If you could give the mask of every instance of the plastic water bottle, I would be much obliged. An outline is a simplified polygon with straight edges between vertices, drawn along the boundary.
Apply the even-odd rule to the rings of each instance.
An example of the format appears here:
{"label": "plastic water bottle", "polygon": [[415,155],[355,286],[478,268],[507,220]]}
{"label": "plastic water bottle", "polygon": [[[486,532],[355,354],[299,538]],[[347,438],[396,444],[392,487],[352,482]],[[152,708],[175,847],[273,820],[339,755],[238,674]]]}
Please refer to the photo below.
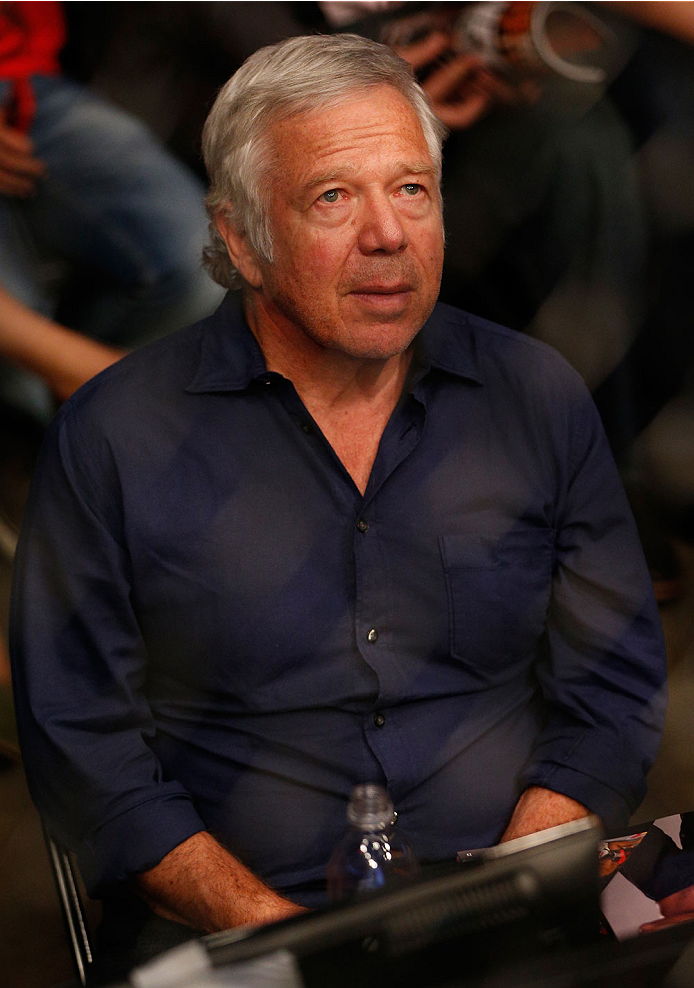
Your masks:
{"label": "plastic water bottle", "polygon": [[375,784],[362,784],[353,789],[347,811],[349,826],[345,834],[332,853],[327,866],[328,894],[332,901],[344,900],[365,892],[381,888],[393,882],[417,874],[418,862],[410,844],[394,830],[397,816],[390,797],[384,788]]}

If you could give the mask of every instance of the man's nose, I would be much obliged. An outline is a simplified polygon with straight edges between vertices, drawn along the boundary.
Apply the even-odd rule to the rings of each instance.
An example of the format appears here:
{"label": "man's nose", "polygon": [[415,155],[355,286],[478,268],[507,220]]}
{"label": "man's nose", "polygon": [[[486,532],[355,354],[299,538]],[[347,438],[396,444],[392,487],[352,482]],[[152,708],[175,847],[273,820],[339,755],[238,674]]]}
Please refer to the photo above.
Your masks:
{"label": "man's nose", "polygon": [[391,254],[405,249],[408,243],[408,236],[395,206],[387,197],[380,198],[372,197],[363,203],[362,212],[360,219],[359,244],[361,251],[368,254],[378,252]]}

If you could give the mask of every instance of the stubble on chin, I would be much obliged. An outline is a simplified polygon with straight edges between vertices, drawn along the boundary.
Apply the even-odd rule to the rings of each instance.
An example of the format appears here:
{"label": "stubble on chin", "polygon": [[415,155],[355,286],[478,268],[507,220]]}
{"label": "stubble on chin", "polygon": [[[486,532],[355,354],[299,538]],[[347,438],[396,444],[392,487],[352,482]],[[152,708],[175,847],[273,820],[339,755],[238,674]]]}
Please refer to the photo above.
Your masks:
{"label": "stubble on chin", "polygon": [[[367,258],[330,289],[324,283],[308,284],[300,279],[278,284],[271,275],[265,282],[266,297],[290,333],[306,337],[322,349],[333,350],[358,359],[383,361],[406,351],[434,308],[438,295],[439,281],[424,276],[418,264],[408,255]],[[400,313],[371,311],[357,297],[366,286],[380,285],[403,285],[408,289],[409,300]]]}

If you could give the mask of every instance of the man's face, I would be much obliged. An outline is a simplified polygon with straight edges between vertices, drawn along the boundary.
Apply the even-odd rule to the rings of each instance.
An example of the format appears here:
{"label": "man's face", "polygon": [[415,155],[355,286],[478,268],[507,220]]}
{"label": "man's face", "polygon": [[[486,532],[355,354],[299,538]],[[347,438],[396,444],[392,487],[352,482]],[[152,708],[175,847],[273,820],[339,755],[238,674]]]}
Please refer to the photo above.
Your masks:
{"label": "man's face", "polygon": [[409,103],[392,87],[382,86],[357,94],[332,108],[293,117],[275,124],[270,133],[275,145],[275,163],[265,183],[273,241],[273,262],[256,261],[258,287],[252,307],[261,323],[302,345],[319,346],[359,359],[386,359],[406,349],[433,309],[439,290],[443,252],[443,234],[437,178],[418,118]]}

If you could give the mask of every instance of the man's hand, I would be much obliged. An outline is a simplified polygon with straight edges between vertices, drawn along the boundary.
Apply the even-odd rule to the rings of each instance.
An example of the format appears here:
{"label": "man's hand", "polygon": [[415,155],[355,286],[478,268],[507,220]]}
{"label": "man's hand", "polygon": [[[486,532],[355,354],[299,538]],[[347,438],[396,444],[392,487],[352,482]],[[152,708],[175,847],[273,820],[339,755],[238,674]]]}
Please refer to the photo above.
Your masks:
{"label": "man's hand", "polygon": [[683,889],[659,900],[658,904],[662,915],[661,919],[641,924],[640,932],[645,933],[680,924],[694,920],[694,886],[688,886]]}
{"label": "man's hand", "polygon": [[568,797],[550,790],[539,787],[530,787],[521,796],[516,806],[510,821],[501,839],[500,843],[531,834],[588,816],[590,812],[584,805]]}
{"label": "man's hand", "polygon": [[46,171],[45,164],[34,155],[34,147],[30,137],[7,124],[7,108],[0,108],[0,194],[23,198],[34,194],[37,181]]}
{"label": "man's hand", "polygon": [[135,890],[158,915],[205,932],[213,932],[241,925],[264,925],[307,911],[302,907],[289,901],[264,884],[224,848],[208,832],[200,832],[173,849],[158,865],[138,876],[134,883]]}
{"label": "man's hand", "polygon": [[[403,47],[396,47],[397,53],[411,65],[416,72],[431,67],[421,85],[429,97],[436,115],[452,131],[466,129],[480,119],[497,103],[515,105],[536,98],[536,88],[528,82],[518,86],[513,86],[485,67],[474,54],[458,54],[448,58],[450,39],[444,31],[434,31],[422,40]],[[442,64],[436,64],[440,58]]]}

